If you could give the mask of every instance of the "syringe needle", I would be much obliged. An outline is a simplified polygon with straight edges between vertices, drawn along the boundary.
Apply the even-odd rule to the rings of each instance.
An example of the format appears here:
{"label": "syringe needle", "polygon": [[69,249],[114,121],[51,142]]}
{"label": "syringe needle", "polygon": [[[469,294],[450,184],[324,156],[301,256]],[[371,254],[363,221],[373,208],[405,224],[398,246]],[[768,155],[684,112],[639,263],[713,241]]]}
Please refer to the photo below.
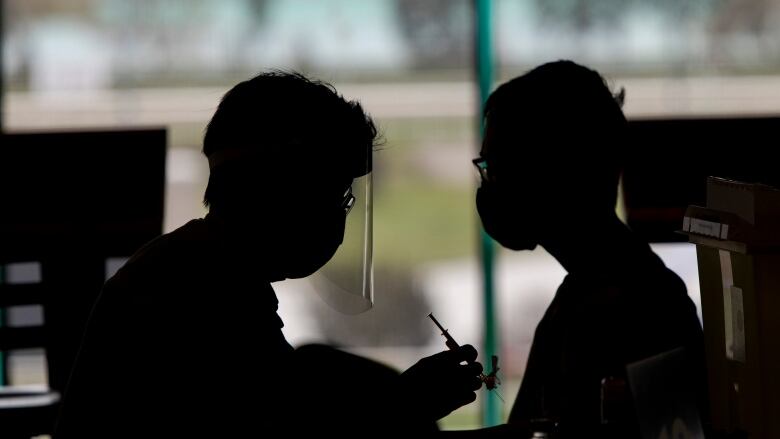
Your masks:
{"label": "syringe needle", "polygon": [[448,330],[443,327],[433,315],[432,312],[428,315],[431,319],[441,331],[446,340],[445,344],[449,349],[454,350],[460,347],[459,345],[449,333]]}

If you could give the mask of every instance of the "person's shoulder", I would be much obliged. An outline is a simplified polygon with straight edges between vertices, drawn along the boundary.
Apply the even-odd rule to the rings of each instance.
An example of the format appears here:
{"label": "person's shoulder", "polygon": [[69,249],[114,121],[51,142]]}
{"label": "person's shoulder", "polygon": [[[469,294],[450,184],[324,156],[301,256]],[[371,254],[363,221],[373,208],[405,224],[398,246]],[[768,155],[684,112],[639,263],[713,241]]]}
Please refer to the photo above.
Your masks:
{"label": "person's shoulder", "polygon": [[148,242],[136,251],[108,282],[109,284],[142,274],[152,275],[159,271],[173,271],[178,266],[188,265],[199,258],[198,254],[210,240],[207,227],[202,219],[194,219],[173,231],[161,235]]}
{"label": "person's shoulder", "polygon": [[139,263],[145,260],[161,258],[180,257],[185,257],[190,253],[192,249],[200,246],[209,240],[208,230],[203,219],[195,219],[172,231],[162,235],[152,240],[140,248],[128,261],[128,265]]}
{"label": "person's shoulder", "polygon": [[649,289],[655,290],[659,290],[674,294],[681,293],[687,296],[687,288],[684,282],[678,274],[668,267],[664,261],[652,248],[648,243],[647,246],[648,252],[644,261],[639,281]]}
{"label": "person's shoulder", "polygon": [[689,296],[686,284],[678,274],[667,266],[665,262],[655,252],[651,250],[641,269],[637,271],[635,275],[626,277],[624,286],[638,302],[649,309],[656,307],[681,307],[686,308],[695,307]]}
{"label": "person's shoulder", "polygon": [[687,296],[687,288],[679,275],[669,268],[650,243],[636,235],[632,235],[634,244],[626,254],[622,255],[623,261],[627,266],[622,277],[626,283],[633,289],[637,288],[656,291],[660,290],[674,294],[681,293]]}
{"label": "person's shoulder", "polygon": [[580,294],[584,291],[594,290],[599,292],[608,291],[617,296],[629,292],[633,295],[643,292],[650,292],[676,295],[681,294],[687,296],[687,289],[686,285],[679,275],[667,267],[661,258],[648,247],[646,252],[633,255],[627,255],[621,262],[623,266],[613,269],[608,269],[597,271],[570,273],[566,275],[558,289],[558,293],[576,292]]}

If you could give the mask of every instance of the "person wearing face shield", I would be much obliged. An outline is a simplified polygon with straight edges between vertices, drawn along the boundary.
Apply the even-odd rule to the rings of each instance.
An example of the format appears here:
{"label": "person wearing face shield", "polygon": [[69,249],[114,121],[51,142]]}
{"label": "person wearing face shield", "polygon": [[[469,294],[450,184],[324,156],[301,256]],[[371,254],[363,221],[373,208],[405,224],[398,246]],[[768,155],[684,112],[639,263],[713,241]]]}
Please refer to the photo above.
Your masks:
{"label": "person wearing face shield", "polygon": [[625,382],[627,364],[680,347],[686,348],[700,406],[704,408],[705,375],[702,331],[695,308],[681,279],[667,268],[653,251],[618,218],[615,208],[623,155],[631,143],[626,137],[627,122],[621,110],[623,95],[614,96],[599,73],[570,61],[546,63],[498,87],[488,99],[484,113],[486,131],[480,155],[474,162],[482,178],[475,202],[485,231],[507,249],[522,251],[541,246],[555,258],[568,273],[536,329],[523,380],[508,422],[537,422],[552,425],[561,437],[603,437],[607,423],[616,437],[638,437],[639,431],[630,403],[630,395],[623,393],[623,410],[616,418],[605,420],[603,393],[605,384]]}
{"label": "person wearing face shield", "polygon": [[[324,267],[344,247],[357,241],[357,289],[334,283],[346,299],[334,299],[354,312],[367,309],[372,303],[370,267],[370,182],[372,150],[378,134],[373,122],[357,102],[345,100],[330,86],[295,73],[268,72],[236,85],[224,96],[206,130],[203,147],[211,171],[204,199],[208,214],[150,242],[140,250],[108,281],[95,305],[64,400],[55,435],[58,439],[105,437],[199,437],[212,431],[219,437],[291,436],[334,433],[343,436],[437,432],[436,420],[475,399],[482,370],[475,348],[467,345],[426,357],[401,374],[373,361],[326,346],[306,346],[295,349],[285,340],[272,281],[309,276]],[[357,238],[345,236],[345,229],[353,220],[360,228]]]}

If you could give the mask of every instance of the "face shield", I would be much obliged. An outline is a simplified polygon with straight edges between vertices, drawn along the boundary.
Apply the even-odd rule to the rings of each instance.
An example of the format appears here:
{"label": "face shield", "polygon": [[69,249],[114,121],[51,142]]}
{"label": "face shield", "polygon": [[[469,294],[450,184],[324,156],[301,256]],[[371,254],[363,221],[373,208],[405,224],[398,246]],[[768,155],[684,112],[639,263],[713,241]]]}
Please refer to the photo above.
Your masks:
{"label": "face shield", "polygon": [[346,216],[345,228],[343,241],[332,258],[319,270],[309,278],[314,288],[325,302],[331,307],[345,314],[358,314],[366,311],[373,306],[373,247],[372,162],[371,152],[369,148],[365,164],[360,165],[361,169],[344,195],[343,205]]}

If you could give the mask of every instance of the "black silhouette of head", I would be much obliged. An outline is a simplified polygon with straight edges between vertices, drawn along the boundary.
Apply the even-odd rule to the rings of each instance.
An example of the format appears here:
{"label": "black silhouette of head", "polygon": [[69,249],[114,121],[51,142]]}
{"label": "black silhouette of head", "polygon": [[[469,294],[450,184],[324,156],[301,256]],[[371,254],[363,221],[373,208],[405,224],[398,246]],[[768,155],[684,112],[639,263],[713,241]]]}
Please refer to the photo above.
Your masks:
{"label": "black silhouette of head", "polygon": [[477,195],[477,207],[486,231],[503,246],[516,250],[532,249],[557,228],[596,221],[607,215],[614,215],[618,181],[621,171],[621,144],[624,140],[626,120],[622,112],[620,98],[615,97],[597,72],[570,61],[558,61],[542,65],[498,87],[488,99],[484,113],[486,128],[481,154],[484,179]]}
{"label": "black silhouette of head", "polygon": [[210,174],[203,202],[210,210],[210,215],[218,218],[234,236],[236,242],[272,260],[277,272],[269,275],[281,278],[304,277],[316,271],[331,258],[342,241],[345,221],[345,193],[354,179],[371,172],[371,153],[378,134],[374,124],[358,102],[346,100],[329,84],[309,79],[299,74],[275,71],[261,74],[237,85],[225,94],[206,130],[202,151],[209,158]]}

